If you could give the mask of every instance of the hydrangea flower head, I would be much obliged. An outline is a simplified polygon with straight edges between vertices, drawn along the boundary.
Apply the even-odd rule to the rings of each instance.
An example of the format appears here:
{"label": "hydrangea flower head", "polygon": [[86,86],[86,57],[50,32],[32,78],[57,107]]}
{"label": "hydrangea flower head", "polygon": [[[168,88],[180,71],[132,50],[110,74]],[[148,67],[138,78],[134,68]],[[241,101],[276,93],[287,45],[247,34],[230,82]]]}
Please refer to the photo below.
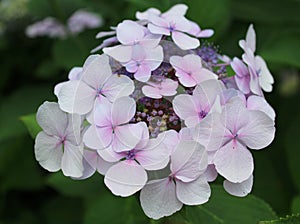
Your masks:
{"label": "hydrangea flower head", "polygon": [[[64,175],[83,180],[97,174],[104,175],[104,184],[116,196],[127,197],[140,192],[141,206],[147,216],[156,219],[171,215],[178,211],[185,205],[199,205],[207,202],[211,196],[210,185],[218,176],[224,180],[223,187],[228,193],[242,198],[251,192],[254,179],[254,161],[250,150],[260,150],[270,145],[274,138],[275,130],[275,112],[264,97],[263,91],[272,91],[273,79],[262,58],[255,55],[256,45],[256,37],[253,26],[249,27],[245,40],[241,40],[239,44],[244,51],[243,55],[232,59],[219,53],[218,48],[208,41],[201,46],[199,38],[209,37],[214,34],[212,29],[201,29],[199,25],[185,17],[188,7],[183,4],[177,4],[164,13],[153,7],[145,11],[136,13],[137,21],[124,20],[108,31],[98,33],[97,38],[106,38],[93,52],[102,50],[103,53],[90,55],[82,67],[75,67],[69,73],[68,80],[55,86],[54,92],[58,99],[58,103],[43,103],[37,114],[37,120],[43,130],[36,138],[35,151],[38,162],[47,170],[55,172],[61,169]],[[232,78],[227,70],[232,68],[235,73]]]}

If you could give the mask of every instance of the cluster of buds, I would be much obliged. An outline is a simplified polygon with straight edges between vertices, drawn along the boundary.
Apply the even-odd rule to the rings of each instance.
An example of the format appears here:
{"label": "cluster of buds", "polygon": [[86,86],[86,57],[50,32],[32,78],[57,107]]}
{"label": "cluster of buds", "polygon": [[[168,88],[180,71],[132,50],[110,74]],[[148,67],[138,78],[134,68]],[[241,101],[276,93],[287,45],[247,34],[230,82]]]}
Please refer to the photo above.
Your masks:
{"label": "cluster of buds", "polygon": [[[94,54],[88,57],[82,67],[75,67],[70,72],[68,81],[57,84],[54,90],[59,102],[45,102],[37,111],[37,121],[43,129],[36,137],[35,148],[36,159],[42,167],[52,172],[62,170],[64,175],[77,179],[85,179],[96,173],[104,175],[104,183],[114,195],[126,197],[138,192],[143,210],[147,216],[156,219],[173,214],[181,209],[183,205],[199,205],[208,201],[211,195],[210,184],[220,175],[224,180],[224,188],[230,194],[241,197],[250,193],[253,183],[254,161],[249,149],[258,150],[267,147],[273,140],[275,132],[274,122],[276,113],[264,98],[263,90],[268,92],[272,90],[273,79],[263,59],[255,54],[255,32],[251,24],[245,39],[239,43],[244,52],[241,59],[220,55],[216,47],[207,43],[200,46],[199,38],[205,38],[214,35],[211,29],[203,30],[194,22],[185,17],[187,6],[180,3],[163,13],[154,8],[136,13],[137,21],[125,20],[107,32],[100,32],[96,38],[110,37],[92,52],[103,50],[104,54]],[[233,77],[227,74],[228,67],[236,73]]]}

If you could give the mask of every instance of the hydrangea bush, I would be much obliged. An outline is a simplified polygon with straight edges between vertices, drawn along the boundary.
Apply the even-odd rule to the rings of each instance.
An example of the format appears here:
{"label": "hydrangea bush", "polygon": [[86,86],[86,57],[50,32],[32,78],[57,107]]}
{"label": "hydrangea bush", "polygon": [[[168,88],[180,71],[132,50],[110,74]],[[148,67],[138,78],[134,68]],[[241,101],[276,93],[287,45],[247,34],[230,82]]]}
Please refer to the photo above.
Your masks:
{"label": "hydrangea bush", "polygon": [[[199,205],[207,202],[211,195],[210,184],[219,176],[224,179],[223,187],[229,194],[241,197],[248,195],[252,190],[254,163],[250,150],[258,150],[266,147],[274,140],[275,129],[274,125],[275,113],[264,97],[264,92],[271,92],[274,80],[263,58],[255,54],[256,37],[253,25],[250,25],[244,40],[240,40],[239,45],[244,52],[241,58],[236,57],[232,59],[219,53],[218,48],[201,39],[211,37],[215,31],[211,29],[201,29],[199,25],[185,17],[188,6],[179,3],[163,13],[154,8],[136,14],[137,21],[125,20],[109,31],[99,33],[96,38],[105,38],[100,46],[95,48],[82,67],[74,67],[69,74],[69,80],[56,85],[54,91],[59,102],[45,102],[39,107],[36,118],[43,130],[37,136],[35,142],[35,157],[42,167],[51,172],[62,170],[63,174],[74,179],[85,179],[97,173],[104,175],[104,184],[114,195],[126,197],[139,193],[141,207],[148,217],[156,219],[171,215],[186,205]],[[101,49],[103,54],[97,54]]]}

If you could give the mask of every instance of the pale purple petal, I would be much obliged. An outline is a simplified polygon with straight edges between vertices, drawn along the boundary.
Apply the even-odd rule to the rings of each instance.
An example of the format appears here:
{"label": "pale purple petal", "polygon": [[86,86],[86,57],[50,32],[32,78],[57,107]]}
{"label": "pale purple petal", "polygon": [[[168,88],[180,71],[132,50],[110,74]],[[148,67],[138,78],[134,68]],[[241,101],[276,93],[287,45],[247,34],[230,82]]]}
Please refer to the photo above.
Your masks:
{"label": "pale purple petal", "polygon": [[128,96],[133,93],[134,89],[134,84],[132,80],[128,77],[124,75],[112,75],[106,82],[102,88],[101,92],[103,93],[108,100],[112,102],[116,100],[116,99],[124,96]]}
{"label": "pale purple petal", "polygon": [[147,170],[157,170],[166,167],[169,161],[170,152],[167,146],[158,138],[154,139],[150,139],[150,140],[147,146],[143,149],[137,152],[135,158],[139,163],[139,164]]}
{"label": "pale purple petal", "polygon": [[58,104],[54,102],[51,102],[45,101],[39,108],[36,115],[36,119],[41,128],[49,135],[51,135],[61,137],[65,134],[65,130],[68,124],[68,117],[66,113],[60,110]]}
{"label": "pale purple petal", "polygon": [[177,131],[170,129],[172,130],[165,131],[159,134],[157,138],[161,139],[161,140],[165,145],[168,149],[170,154],[174,151],[176,147],[179,142],[179,137],[178,132],[175,132]]}
{"label": "pale purple petal", "polygon": [[101,101],[97,101],[94,108],[93,113],[89,114],[89,115],[87,118],[89,122],[98,126],[99,127],[105,127],[112,126],[111,116],[112,104],[107,99],[103,97]]}
{"label": "pale purple petal", "polygon": [[114,163],[120,161],[123,157],[124,159],[124,155],[120,153],[116,153],[113,149],[112,151],[112,146],[110,146],[106,148],[101,150],[97,150],[97,152],[101,158],[105,161],[110,163]]}
{"label": "pale purple petal", "polygon": [[145,96],[155,99],[159,99],[163,97],[162,96],[160,93],[159,89],[151,86],[146,85],[142,87],[142,91]]}
{"label": "pale purple petal", "polygon": [[256,56],[255,59],[255,63],[257,67],[257,70],[259,70],[259,83],[262,89],[267,92],[271,92],[273,88],[272,85],[274,83],[274,79],[267,66],[266,63],[262,57],[258,56]]}
{"label": "pale purple petal", "polygon": [[112,104],[111,115],[111,119],[113,126],[115,126],[127,123],[132,119],[136,111],[136,103],[134,99],[129,97],[125,97],[127,96],[119,98]]}
{"label": "pale purple petal", "polygon": [[116,31],[103,31],[99,32],[96,36],[96,39],[98,39],[108,36],[115,35],[116,33]]}
{"label": "pale purple petal", "polygon": [[112,57],[116,60],[123,63],[127,62],[131,60],[132,52],[132,46],[116,45],[118,46],[108,47],[103,48],[103,52],[108,55]]}
{"label": "pale purple petal", "polygon": [[136,42],[135,41],[141,40],[144,37],[145,29],[144,27],[133,21],[127,20],[124,21],[118,24],[116,31],[117,37],[120,43],[126,45],[132,45]]}
{"label": "pale purple petal", "polygon": [[200,33],[198,33],[197,37],[202,38],[208,38],[212,36],[213,36],[214,32],[214,30],[210,29],[203,29],[205,30],[201,30]]}
{"label": "pale purple petal", "polygon": [[224,137],[226,134],[230,134],[227,130],[222,123],[223,118],[222,117],[219,113],[212,113],[208,115],[203,119],[201,121],[194,129],[193,134],[193,139],[201,144],[205,147],[207,151],[215,151],[219,149],[223,144],[225,142],[229,140],[228,138]]}
{"label": "pale purple petal", "polygon": [[202,175],[193,181],[187,183],[179,181],[181,180],[176,181],[176,193],[178,200],[180,200],[183,204],[190,205],[199,205],[204,203],[207,202],[211,194],[210,186],[209,185],[206,179],[205,175]]}
{"label": "pale purple petal", "polygon": [[35,149],[35,157],[36,159],[43,168],[51,172],[55,172],[61,169],[61,162],[63,154],[63,149],[62,145],[57,137],[48,135],[44,132],[42,130],[37,136],[35,140],[34,151]]}
{"label": "pale purple petal", "polygon": [[253,149],[261,149],[266,147],[273,141],[275,133],[274,121],[267,115],[263,112],[259,111],[248,111],[249,114],[246,125],[241,128],[238,132],[238,138],[246,145],[250,148]]}
{"label": "pale purple petal", "polygon": [[182,49],[183,50],[184,50],[194,49],[200,46],[200,43],[198,39],[194,38],[191,37],[186,34],[177,31],[173,31],[172,34],[172,38],[176,45]]}
{"label": "pale purple petal", "polygon": [[132,195],[143,188],[145,186],[147,179],[147,174],[145,170],[138,164],[133,160],[127,161],[129,160],[125,160],[116,164],[109,169],[106,174],[104,180],[105,185],[110,189],[112,193],[118,196],[126,197]]}
{"label": "pale purple petal", "polygon": [[138,123],[136,124],[130,124],[119,126],[117,126],[114,130],[115,134],[115,138],[113,140],[112,146],[114,151],[119,152],[130,150],[135,148],[134,147],[141,141],[143,134],[143,126]]}
{"label": "pale purple petal", "polygon": [[151,70],[147,64],[143,64],[141,65],[140,65],[134,75],[134,78],[139,81],[142,82],[146,82],[150,79],[151,75]]}
{"label": "pale purple petal", "polygon": [[98,127],[95,125],[91,125],[86,131],[84,134],[83,139],[84,144],[89,148],[97,150],[99,149],[103,149],[107,147],[112,143],[113,133],[112,127]]}
{"label": "pale purple petal", "polygon": [[223,185],[224,189],[230,194],[239,197],[244,197],[248,195],[251,192],[253,183],[253,175],[251,175],[248,179],[240,183],[233,183],[227,180],[224,180]]}
{"label": "pale purple petal", "polygon": [[168,28],[159,26],[149,23],[148,25],[148,29],[149,29],[151,33],[156,34],[160,34],[170,36],[170,30]]}
{"label": "pale purple petal", "polygon": [[213,164],[209,164],[204,174],[205,175],[208,182],[211,182],[215,181],[218,175],[217,170],[216,170],[214,165]]}
{"label": "pale purple petal", "polygon": [[229,181],[235,183],[239,183],[248,179],[253,172],[254,167],[252,155],[247,148],[236,141],[231,141],[221,148],[216,152],[215,157],[213,161],[217,170],[219,174],[226,178]]}
{"label": "pale purple petal", "polygon": [[156,219],[161,218],[165,216],[169,216],[181,209],[183,204],[177,199],[176,194],[175,183],[167,178],[165,179],[151,181],[143,188],[140,194],[140,200],[142,208],[146,215],[151,218]]}
{"label": "pale purple petal", "polygon": [[136,18],[140,20],[149,20],[150,17],[151,19],[151,16],[157,16],[161,14],[161,13],[158,9],[154,8],[150,8],[145,11],[143,12],[136,12]]}
{"label": "pale purple petal", "polygon": [[78,145],[82,143],[81,129],[82,129],[81,125],[83,120],[81,116],[77,114],[68,114],[67,118],[68,122],[68,124],[65,129],[65,135],[62,137],[65,137],[65,139],[74,145]]}
{"label": "pale purple petal", "polygon": [[275,120],[275,116],[276,116],[274,109],[268,103],[265,99],[264,97],[256,96],[257,95],[253,95],[249,97],[248,96],[247,103],[247,109],[252,110],[258,110],[263,112],[269,116],[272,120]]}
{"label": "pale purple petal", "polygon": [[76,146],[72,144],[68,141],[65,141],[64,146],[64,153],[62,157],[62,171],[65,176],[77,177],[81,177],[83,173],[83,161],[82,163],[83,157],[83,145]]}
{"label": "pale purple petal", "polygon": [[174,99],[172,103],[173,103],[173,107],[175,112],[180,118],[184,120],[190,117],[197,116],[198,116],[197,106],[195,103],[195,102],[191,96],[187,94],[180,94],[182,95],[177,95]]}
{"label": "pale purple petal", "polygon": [[165,79],[161,82],[161,87],[162,89],[160,91],[161,95],[166,96],[172,96],[176,94],[177,93],[176,89],[178,88],[178,83],[177,81],[173,81],[172,79],[167,78]]}
{"label": "pale purple petal", "polygon": [[76,113],[81,115],[86,114],[92,110],[96,96],[96,90],[92,88],[83,82],[81,81],[77,81],[73,80],[75,81],[70,81],[64,84],[58,94],[58,102],[61,109],[69,113]]}
{"label": "pale purple petal", "polygon": [[176,16],[181,17],[185,15],[188,9],[188,6],[184,4],[177,4],[173,6],[167,11],[165,12],[161,15],[164,19],[165,18],[172,16]]}
{"label": "pale purple petal", "polygon": [[188,182],[192,181],[196,179],[206,170],[208,163],[207,158],[207,154],[203,146],[198,143],[194,141],[186,140],[181,140],[177,146],[175,150],[171,156],[171,164],[170,168],[174,176],[178,179],[184,182]]}
{"label": "pale purple petal", "polygon": [[109,58],[107,55],[101,54],[103,55],[99,55],[95,54],[97,55],[92,55],[87,58],[84,64],[83,69],[80,80],[84,81],[87,84],[95,89],[97,89],[102,86],[105,82],[112,74],[112,73],[109,62]]}

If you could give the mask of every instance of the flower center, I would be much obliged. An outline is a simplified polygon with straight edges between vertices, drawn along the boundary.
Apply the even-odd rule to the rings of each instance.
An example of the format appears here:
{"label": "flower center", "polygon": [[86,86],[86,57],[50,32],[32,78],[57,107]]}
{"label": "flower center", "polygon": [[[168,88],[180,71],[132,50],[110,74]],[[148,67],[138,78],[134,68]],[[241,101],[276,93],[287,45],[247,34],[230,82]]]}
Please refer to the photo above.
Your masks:
{"label": "flower center", "polygon": [[206,118],[207,112],[203,110],[198,113],[199,118],[203,119],[205,116]]}
{"label": "flower center", "polygon": [[126,158],[125,156],[126,160],[134,160],[135,158],[135,153],[136,153],[134,149],[132,150],[131,150],[126,153]]}

